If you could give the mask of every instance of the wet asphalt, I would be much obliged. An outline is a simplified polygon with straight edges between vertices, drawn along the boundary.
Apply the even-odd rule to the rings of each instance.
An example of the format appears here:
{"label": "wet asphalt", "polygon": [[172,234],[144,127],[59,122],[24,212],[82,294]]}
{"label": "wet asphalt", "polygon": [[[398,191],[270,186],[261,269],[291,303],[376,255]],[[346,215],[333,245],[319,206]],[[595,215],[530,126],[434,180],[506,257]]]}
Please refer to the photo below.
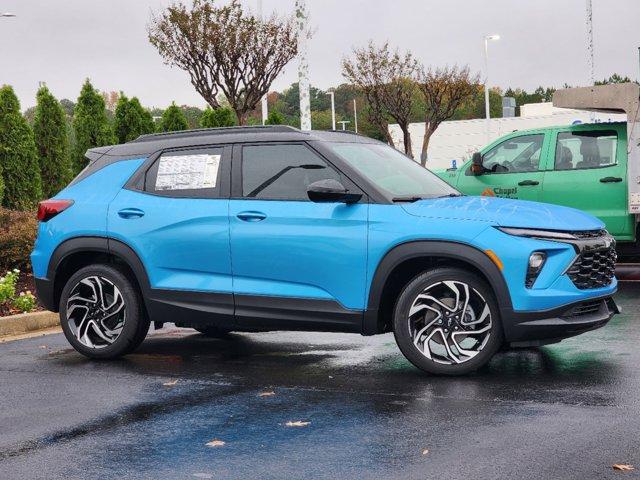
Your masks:
{"label": "wet asphalt", "polygon": [[[72,351],[61,334],[0,344],[0,479],[300,479],[561,478],[565,479],[640,478],[640,283],[623,283],[616,298],[624,311],[603,328],[546,348],[500,352],[486,369],[464,378],[435,378],[419,372],[400,355],[392,335],[369,337],[341,334],[286,332],[231,335],[225,340],[208,339],[192,330],[168,328],[152,333],[136,353],[112,362],[92,362]],[[637,470],[627,473],[615,472],[611,465],[618,463],[636,464]],[[226,442],[218,448],[205,445],[214,439]],[[298,428],[285,425],[294,421],[310,422]]]}

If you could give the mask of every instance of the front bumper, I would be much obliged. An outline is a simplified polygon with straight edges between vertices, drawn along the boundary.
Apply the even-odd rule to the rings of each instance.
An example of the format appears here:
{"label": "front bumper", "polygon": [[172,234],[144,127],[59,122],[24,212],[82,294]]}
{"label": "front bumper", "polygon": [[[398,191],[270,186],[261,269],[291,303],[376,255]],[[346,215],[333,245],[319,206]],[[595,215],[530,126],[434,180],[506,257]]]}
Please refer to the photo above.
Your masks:
{"label": "front bumper", "polygon": [[615,302],[611,295],[589,299],[549,310],[537,312],[503,312],[503,322],[505,339],[511,346],[518,347],[538,346],[558,342],[562,340],[606,325],[615,314],[620,313],[620,309]]}

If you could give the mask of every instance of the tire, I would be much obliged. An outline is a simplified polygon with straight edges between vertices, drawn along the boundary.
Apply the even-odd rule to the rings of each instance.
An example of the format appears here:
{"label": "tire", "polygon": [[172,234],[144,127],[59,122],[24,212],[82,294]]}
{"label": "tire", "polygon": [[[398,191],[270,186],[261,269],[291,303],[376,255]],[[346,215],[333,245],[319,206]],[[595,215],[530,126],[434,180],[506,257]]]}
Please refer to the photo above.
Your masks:
{"label": "tire", "polygon": [[149,329],[150,323],[145,313],[140,296],[132,283],[120,269],[111,265],[97,264],[82,268],[70,277],[63,289],[60,300],[60,318],[63,331],[70,344],[80,353],[90,358],[99,359],[114,359],[131,352],[137,348],[144,339]]}
{"label": "tire", "polygon": [[227,337],[231,330],[219,327],[213,326],[203,327],[195,328],[195,330],[199,332],[205,336],[211,338],[223,338]]}
{"label": "tire", "polygon": [[[487,364],[503,343],[503,332],[497,304],[492,290],[487,283],[476,275],[458,268],[437,268],[420,274],[405,286],[398,297],[393,314],[394,335],[399,348],[406,358],[419,369],[435,375],[464,375],[472,372]],[[468,301],[464,302],[465,295]]]}

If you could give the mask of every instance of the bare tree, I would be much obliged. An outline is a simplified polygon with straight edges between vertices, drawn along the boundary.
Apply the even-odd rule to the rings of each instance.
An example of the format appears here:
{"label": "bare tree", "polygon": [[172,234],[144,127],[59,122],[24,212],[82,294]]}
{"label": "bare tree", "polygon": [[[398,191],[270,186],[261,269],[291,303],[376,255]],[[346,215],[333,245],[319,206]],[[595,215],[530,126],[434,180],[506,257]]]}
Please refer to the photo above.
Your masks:
{"label": "bare tree", "polygon": [[274,15],[264,21],[244,13],[238,0],[234,0],[227,6],[216,6],[214,0],[194,0],[191,8],[182,3],[174,4],[158,14],[153,14],[148,29],[149,40],[156,47],[166,64],[179,67],[187,72],[196,91],[214,108],[219,108],[219,93],[223,94],[236,114],[240,125],[246,125],[249,113],[255,109],[263,96],[267,94],[272,83],[282,70],[297,54],[297,40],[294,16],[281,18]]}
{"label": "bare tree", "polygon": [[368,104],[370,118],[372,122],[383,131],[388,142],[394,144],[388,130],[388,118],[395,119],[403,133],[404,150],[407,155],[412,156],[412,149],[409,128],[410,117],[413,104],[415,88],[415,80],[420,70],[419,64],[408,51],[403,55],[396,51],[392,52],[387,42],[381,47],[376,47],[371,41],[366,48],[354,49],[352,58],[342,60],[343,76],[362,90]]}
{"label": "bare tree", "polygon": [[430,69],[421,72],[418,83],[418,87],[424,98],[425,106],[424,116],[425,122],[425,129],[420,160],[422,165],[426,166],[428,145],[431,137],[442,122],[452,118],[458,108],[467,100],[473,96],[480,81],[479,74],[472,75],[468,66],[460,67],[455,66],[439,68],[434,70]]}

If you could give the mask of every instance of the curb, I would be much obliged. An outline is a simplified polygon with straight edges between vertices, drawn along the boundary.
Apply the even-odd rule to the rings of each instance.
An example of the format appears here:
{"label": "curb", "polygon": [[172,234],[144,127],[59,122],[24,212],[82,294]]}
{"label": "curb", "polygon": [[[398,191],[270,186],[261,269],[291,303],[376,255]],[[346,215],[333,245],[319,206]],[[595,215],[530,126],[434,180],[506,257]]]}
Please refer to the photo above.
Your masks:
{"label": "curb", "polygon": [[0,317],[0,336],[17,335],[36,331],[53,327],[60,325],[59,314],[47,311],[38,312],[18,314],[5,317]]}

